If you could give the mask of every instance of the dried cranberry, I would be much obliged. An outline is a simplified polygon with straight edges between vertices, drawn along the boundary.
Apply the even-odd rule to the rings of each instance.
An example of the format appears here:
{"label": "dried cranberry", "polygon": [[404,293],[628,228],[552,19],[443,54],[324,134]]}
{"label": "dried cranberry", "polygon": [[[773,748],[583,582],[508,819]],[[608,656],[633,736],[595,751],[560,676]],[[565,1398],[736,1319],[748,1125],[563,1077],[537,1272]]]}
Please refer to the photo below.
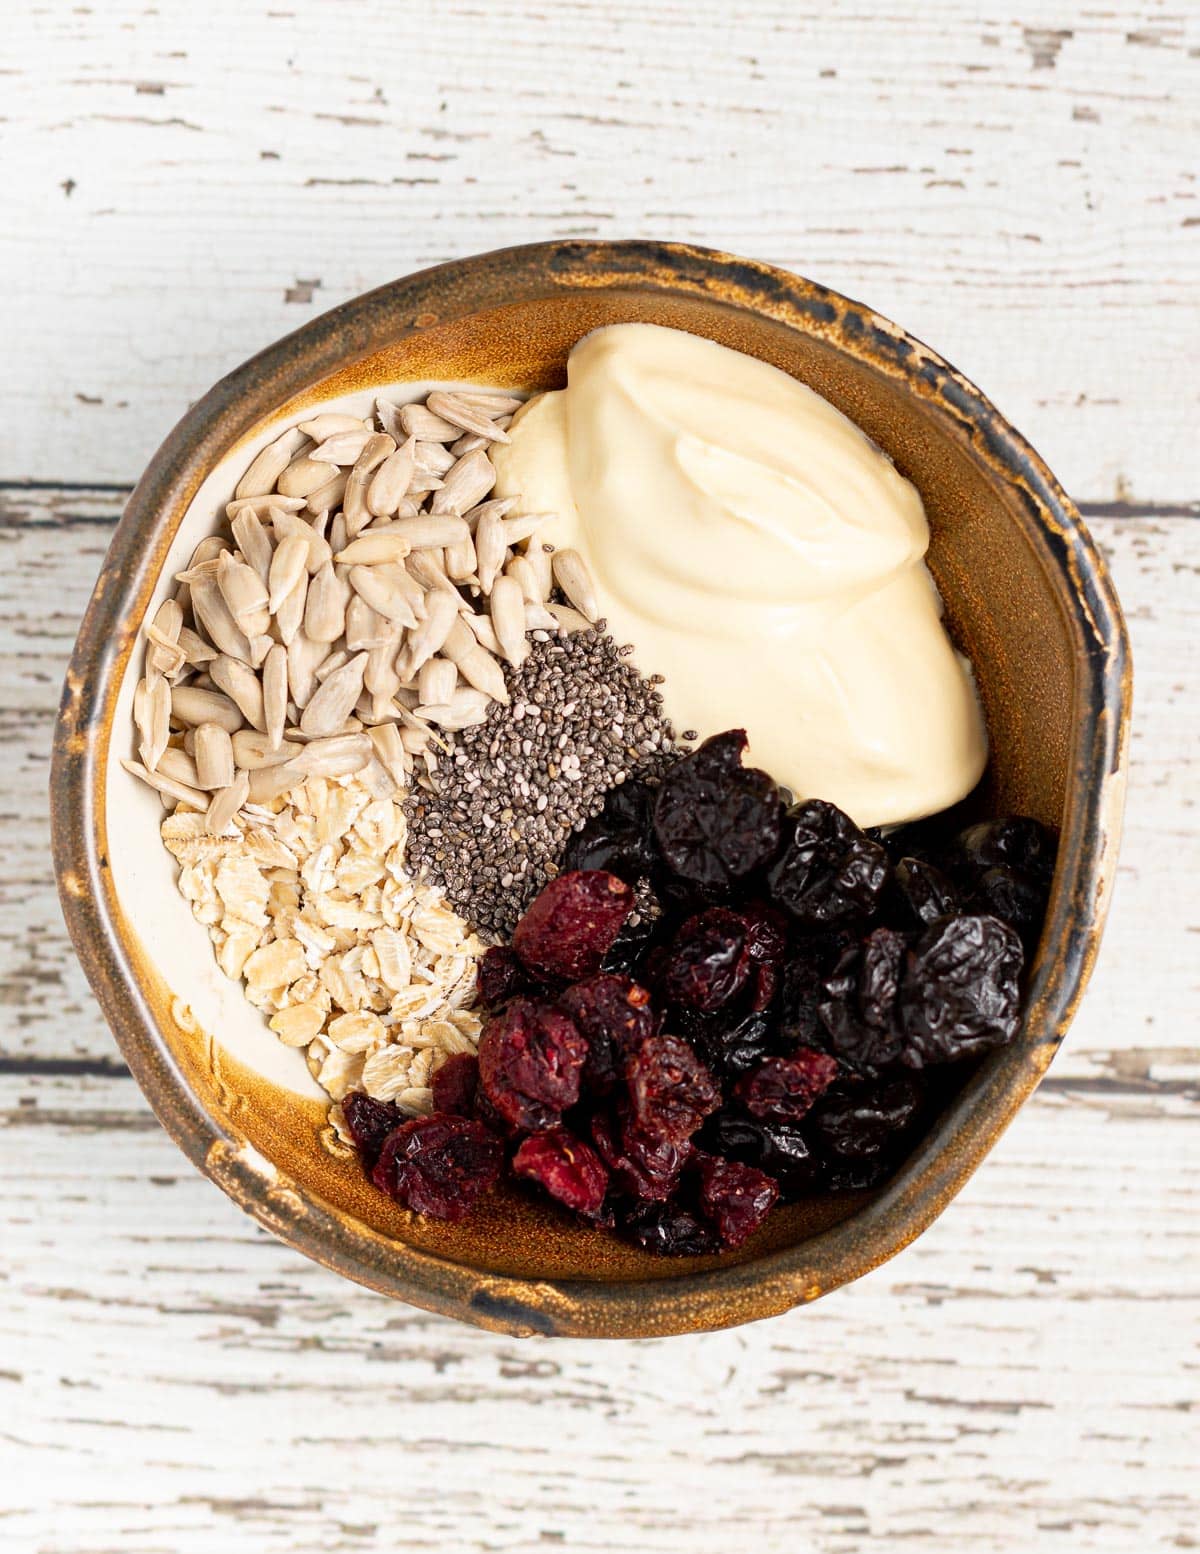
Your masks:
{"label": "dried cranberry", "polygon": [[356,1091],[346,1095],[341,1104],[347,1127],[368,1171],[374,1167],[386,1137],[405,1120],[405,1116],[394,1103],[375,1100],[365,1093]]}
{"label": "dried cranberry", "polygon": [[682,1145],[708,1115],[720,1104],[720,1094],[710,1072],[686,1042],[672,1035],[657,1035],[648,1038],[628,1057],[626,1069],[632,1120],[641,1133],[650,1140]]}
{"label": "dried cranberry", "polygon": [[699,1208],[713,1225],[726,1248],[737,1248],[763,1223],[779,1196],[779,1186],[773,1179],[754,1166],[706,1155],[699,1161]]}
{"label": "dried cranberry", "polygon": [[751,966],[746,940],[746,926],[739,914],[717,906],[691,918],[683,924],[671,946],[664,968],[663,986],[666,996],[674,1003],[703,1011],[715,1010],[729,1001],[743,987]]}
{"label": "dried cranberry", "polygon": [[508,946],[490,946],[477,963],[476,976],[478,1001],[486,1011],[499,1009],[511,998],[530,990],[530,977],[516,952]]}
{"label": "dried cranberry", "polygon": [[654,809],[654,828],[665,863],[679,876],[707,889],[725,889],[767,863],[777,849],[779,838],[779,800],[777,787],[765,772],[740,765],[747,741],[744,731],[734,730],[714,736],[668,770],[660,786]]}
{"label": "dried cranberry", "polygon": [[992,916],[964,915],[941,919],[927,930],[907,956],[900,1001],[904,1038],[901,1061],[913,1068],[962,1060],[1013,1040],[1020,1026],[1019,977],[1023,961],[1020,939],[1011,927]]}
{"label": "dried cranberry", "polygon": [[552,1197],[577,1213],[591,1217],[599,1212],[604,1202],[608,1184],[608,1170],[593,1148],[560,1126],[529,1135],[524,1139],[513,1158],[513,1172],[536,1182]]}
{"label": "dried cranberry", "polygon": [[568,1016],[555,1007],[516,997],[502,1013],[487,1020],[478,1048],[481,1088],[502,1118],[510,1125],[525,1131],[547,1128],[578,1099],[581,1075],[588,1043]]}
{"label": "dried cranberry", "polygon": [[633,905],[633,892],[626,883],[615,875],[604,871],[570,871],[550,881],[528,907],[514,930],[512,945],[522,961],[536,973],[576,981],[596,973]]}
{"label": "dried cranberry", "polygon": [[796,1122],[806,1114],[820,1094],[833,1082],[839,1071],[838,1061],[828,1054],[809,1048],[802,1048],[790,1056],[769,1058],[739,1080],[734,1092],[739,1103],[754,1117]]}
{"label": "dried cranberry", "polygon": [[596,1094],[607,1094],[623,1078],[626,1053],[653,1033],[655,1021],[648,990],[625,976],[600,974],[566,990],[559,1001],[589,1045],[582,1081],[584,1089]]}
{"label": "dried cranberry", "polygon": [[843,1062],[862,1073],[871,1074],[894,1063],[899,1057],[903,1040],[899,1022],[898,993],[906,946],[904,936],[887,927],[875,929],[860,945],[846,950],[826,983],[828,998],[820,1004],[819,1011],[826,1035],[820,1044],[832,1052]]}
{"label": "dried cranberry", "polygon": [[935,865],[925,860],[905,855],[896,862],[885,906],[888,917],[904,928],[919,930],[942,916],[957,912],[961,907],[961,897],[953,881]]}
{"label": "dried cranberry", "polygon": [[974,875],[996,865],[1021,869],[1048,886],[1052,878],[1055,864],[1056,844],[1052,833],[1037,821],[1024,816],[1009,816],[977,823],[958,834],[952,846],[951,856]]}
{"label": "dried cranberry", "polygon": [[616,874],[632,886],[651,873],[658,863],[658,852],[653,826],[653,812],[657,789],[642,781],[632,780],[618,785],[609,790],[600,813],[586,822],[568,841],[562,860],[563,870],[604,870]]}
{"label": "dried cranberry", "polygon": [[665,1201],[673,1194],[692,1152],[690,1143],[675,1144],[647,1139],[628,1119],[599,1112],[592,1118],[591,1129],[593,1140],[600,1155],[612,1172],[613,1185],[629,1197],[643,1201]]}
{"label": "dried cranberry", "polygon": [[869,839],[840,808],[820,800],[809,800],[789,810],[784,849],[768,873],[772,895],[803,926],[818,930],[874,914],[890,872],[888,856],[882,845]]}
{"label": "dried cranberry", "polygon": [[997,864],[984,871],[976,881],[968,901],[969,910],[974,913],[990,914],[1009,924],[1019,934],[1027,956],[1036,950],[1043,924],[1048,893],[1042,882],[1026,871]]}
{"label": "dried cranberry", "polygon": [[635,1204],[626,1212],[621,1225],[622,1233],[636,1245],[653,1255],[706,1255],[720,1251],[720,1242],[716,1231],[682,1206],[672,1203]]}
{"label": "dried cranberry", "polygon": [[404,1206],[416,1212],[451,1221],[464,1219],[481,1195],[497,1181],[503,1162],[503,1148],[498,1138],[477,1121],[463,1117],[435,1115],[410,1119],[394,1130],[386,1140],[371,1176],[375,1185]]}
{"label": "dried cranberry", "polygon": [[857,1160],[872,1157],[892,1144],[916,1116],[922,1097],[920,1086],[909,1076],[899,1076],[872,1083],[846,1082],[831,1087],[813,1108],[806,1126],[825,1153],[844,1159]]}
{"label": "dried cranberry", "polygon": [[479,1073],[478,1059],[474,1054],[462,1053],[448,1056],[433,1073],[430,1081],[435,1112],[466,1116],[473,1116]]}

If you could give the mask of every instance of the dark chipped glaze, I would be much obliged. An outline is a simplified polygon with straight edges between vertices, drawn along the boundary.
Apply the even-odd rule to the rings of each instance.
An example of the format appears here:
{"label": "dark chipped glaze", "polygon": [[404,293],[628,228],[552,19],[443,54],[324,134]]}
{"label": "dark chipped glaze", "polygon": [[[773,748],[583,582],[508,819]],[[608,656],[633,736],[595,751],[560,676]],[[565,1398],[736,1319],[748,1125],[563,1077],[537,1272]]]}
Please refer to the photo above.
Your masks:
{"label": "dark chipped glaze", "polygon": [[[145,471],[113,539],[66,676],[51,785],[56,867],[68,929],[125,1057],[164,1125],[192,1160],[248,1212],[307,1255],[380,1292],[502,1332],[618,1337],[653,1336],[722,1327],[783,1312],[873,1268],[920,1234],[960,1189],[1046,1070],[1074,1012],[1094,961],[1113,876],[1122,805],[1131,670],[1121,614],[1104,565],[1072,505],[1038,456],[978,390],[929,349],[856,302],[768,266],[677,244],[552,242],[486,254],[402,279],[319,317],[222,380],[181,420]],[[317,1145],[318,1105],[288,1098],[231,1060],[212,1039],[175,1023],[171,997],[118,900],[107,859],[105,784],[117,692],[167,546],[204,474],[262,421],[351,389],[403,378],[467,379],[534,390],[562,383],[568,348],[592,327],[638,319],[685,328],[768,360],[808,382],[860,424],[920,488],[933,528],[930,562],[945,596],[951,629],[977,668],[994,754],[973,811],[1027,811],[1061,828],[1062,849],[1045,933],[1031,972],[1028,1011],[1020,1039],[986,1061],[885,1189],[778,1212],[750,1244],[722,1257],[659,1262],[508,1193],[463,1227],[420,1222],[366,1189],[354,1163],[333,1161]]]}

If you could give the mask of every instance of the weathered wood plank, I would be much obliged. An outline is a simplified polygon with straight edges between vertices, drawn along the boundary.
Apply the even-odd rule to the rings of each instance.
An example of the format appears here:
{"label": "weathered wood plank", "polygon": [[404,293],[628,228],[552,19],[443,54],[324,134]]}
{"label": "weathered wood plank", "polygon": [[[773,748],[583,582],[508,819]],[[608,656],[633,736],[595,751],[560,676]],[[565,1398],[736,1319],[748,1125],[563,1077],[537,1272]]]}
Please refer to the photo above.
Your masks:
{"label": "weathered wood plank", "polygon": [[[6,1297],[0,1308],[4,1546],[88,1554],[208,1554],[216,1546],[272,1554],[388,1547],[523,1551],[542,1541],[592,1551],[852,1551],[869,1539],[903,1540],[929,1554],[1038,1548],[1117,1554],[1185,1546],[1196,1521],[1195,1371],[1200,1313],[1187,1272],[1200,1258],[1200,1231],[1185,1211],[1200,1187],[1189,1125],[1128,1113],[1119,1119],[1039,1093],[981,1171],[933,1229],[892,1263],[812,1308],[742,1331],[664,1342],[522,1344],[433,1319],[351,1287],[272,1241],[193,1174],[149,1118],[121,1111],[125,1085],[45,1081],[40,1106],[0,1133],[7,1188],[0,1203]],[[74,1109],[111,1114],[102,1135],[69,1122]]]}
{"label": "weathered wood plank", "polygon": [[[1175,1053],[1191,1074],[1200,1068],[1193,1023],[1197,999],[1195,879],[1200,875],[1200,835],[1191,794],[1200,765],[1200,730],[1188,712],[1200,663],[1200,645],[1188,625],[1192,609],[1188,582],[1200,568],[1200,525],[1191,518],[1132,514],[1092,520],[1109,554],[1130,622],[1138,682],[1126,840],[1110,928],[1092,989],[1053,1076],[1140,1083],[1161,1069],[1177,1077]],[[13,757],[3,822],[9,865],[0,883],[0,1006],[6,1013],[0,1055],[50,1060],[110,1058],[115,1052],[66,940],[47,869],[46,762],[62,672],[122,495],[114,491],[8,490],[0,492],[0,623],[0,733]],[[1147,999],[1143,970],[1150,966],[1157,981],[1153,998]]]}
{"label": "weathered wood plank", "polygon": [[556,235],[664,237],[718,245],[785,265],[870,302],[936,346],[990,391],[1080,497],[1171,500],[1198,490],[1195,360],[1200,342],[1200,212],[1195,167],[1200,39],[1194,7],[1130,0],[1082,10],[1043,0],[985,17],[973,0],[942,0],[934,7],[810,7],[765,0],[732,14],[723,0],[593,3],[343,0],[338,6],[214,0],[202,7],[109,0],[101,7],[17,6],[6,30],[4,105],[9,220],[0,224],[8,357],[29,365],[0,379],[1,476],[130,481],[189,400],[248,354],[328,306],[409,270],[482,249]]}

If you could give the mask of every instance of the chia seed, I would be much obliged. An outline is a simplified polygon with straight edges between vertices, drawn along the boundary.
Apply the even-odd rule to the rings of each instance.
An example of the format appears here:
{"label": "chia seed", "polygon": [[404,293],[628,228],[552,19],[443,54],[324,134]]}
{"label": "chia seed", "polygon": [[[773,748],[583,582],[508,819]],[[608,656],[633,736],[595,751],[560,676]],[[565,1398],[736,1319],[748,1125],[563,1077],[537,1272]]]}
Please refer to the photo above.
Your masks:
{"label": "chia seed", "polygon": [[[601,809],[607,791],[632,776],[654,779],[679,756],[656,684],[638,674],[625,651],[598,629],[532,641],[530,654],[519,670],[505,669],[511,704],[494,707],[485,723],[456,733],[452,750],[439,767],[436,793],[414,788],[404,804],[409,824],[407,855],[410,868],[423,866],[454,907],[486,940],[508,938],[526,905],[558,870],[558,860],[570,835]],[[486,854],[481,854],[480,839],[486,833]]]}

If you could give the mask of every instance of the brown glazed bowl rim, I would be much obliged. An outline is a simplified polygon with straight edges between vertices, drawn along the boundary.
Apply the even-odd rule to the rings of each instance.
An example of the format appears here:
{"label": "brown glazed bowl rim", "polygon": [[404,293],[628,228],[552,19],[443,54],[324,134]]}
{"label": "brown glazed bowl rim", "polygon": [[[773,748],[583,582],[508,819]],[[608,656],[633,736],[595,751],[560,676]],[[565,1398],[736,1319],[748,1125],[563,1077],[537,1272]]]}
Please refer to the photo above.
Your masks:
{"label": "brown glazed bowl rim", "polygon": [[[1041,459],[977,388],[926,346],[860,304],[795,275],[723,253],[675,243],[551,241],[485,254],[419,272],[347,302],[299,328],[221,380],[183,416],[150,462],[118,525],[70,662],[56,734],[51,779],[54,856],[64,914],[78,954],[128,1065],[167,1130],[194,1163],[264,1225],[308,1256],[369,1287],[418,1306],[512,1334],[638,1337],[698,1331],[775,1315],[877,1267],[921,1233],[959,1190],[1040,1080],[1074,1014],[1095,958],[1115,865],[1132,677],[1125,628],[1107,571],[1075,508]],[[1073,719],[1062,849],[1075,863],[1071,890],[1056,889],[1046,930],[1057,952],[1044,958],[1030,990],[1026,1038],[976,1075],[893,1181],[870,1204],[812,1238],[742,1263],[646,1281],[542,1280],[501,1276],[420,1251],[344,1216],[303,1185],[261,1168],[227,1124],[209,1115],[180,1070],[136,974],[136,956],[106,862],[105,797],[109,726],[122,677],[164,549],[170,515],[181,516],[205,473],[254,426],[298,392],[431,321],[583,288],[614,287],[669,291],[755,312],[826,341],[933,402],[960,425],[975,454],[1020,494],[1032,537],[1074,601],[1070,620],[1081,690]]]}

